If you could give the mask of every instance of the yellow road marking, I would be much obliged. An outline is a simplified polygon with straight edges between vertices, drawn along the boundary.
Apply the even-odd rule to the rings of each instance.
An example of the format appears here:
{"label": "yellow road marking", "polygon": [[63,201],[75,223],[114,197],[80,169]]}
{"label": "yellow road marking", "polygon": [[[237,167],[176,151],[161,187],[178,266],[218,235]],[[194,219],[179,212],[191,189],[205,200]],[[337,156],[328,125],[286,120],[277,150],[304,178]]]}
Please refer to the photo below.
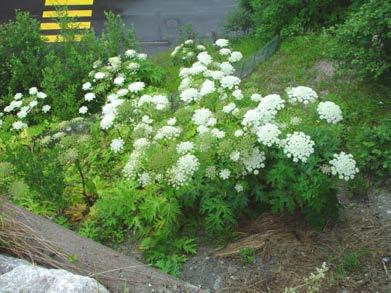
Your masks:
{"label": "yellow road marking", "polygon": [[[58,42],[62,42],[64,41],[64,37],[61,35],[42,35],[41,37],[44,41],[49,43]],[[74,37],[74,41],[80,41],[82,36],[80,35],[75,35]]]}
{"label": "yellow road marking", "polygon": [[[68,24],[68,28],[79,29],[86,29],[90,28],[91,24],[90,22],[69,22]],[[61,29],[61,27],[60,23],[41,23],[40,25],[40,29],[43,30],[57,30]]]}
{"label": "yellow road marking", "polygon": [[95,0],[45,0],[45,6],[50,6],[71,5],[93,5],[93,1]]}
{"label": "yellow road marking", "polygon": [[45,18],[59,18],[64,16],[73,17],[91,17],[92,15],[92,10],[71,10],[67,11],[44,11],[42,17]]}

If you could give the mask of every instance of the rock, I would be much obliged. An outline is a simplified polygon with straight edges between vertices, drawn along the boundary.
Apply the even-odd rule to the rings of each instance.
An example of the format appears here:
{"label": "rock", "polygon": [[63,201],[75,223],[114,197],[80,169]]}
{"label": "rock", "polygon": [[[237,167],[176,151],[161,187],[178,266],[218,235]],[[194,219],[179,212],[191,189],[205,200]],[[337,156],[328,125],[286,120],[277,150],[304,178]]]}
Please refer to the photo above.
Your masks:
{"label": "rock", "polygon": [[108,293],[110,292],[95,280],[91,278],[74,274],[64,270],[54,269],[48,269],[41,267],[32,265],[28,262],[9,257],[1,256],[1,268],[12,269],[0,276],[0,292],[12,292],[16,293],[20,292],[43,293],[93,293],[97,292],[104,293]]}
{"label": "rock", "polygon": [[213,289],[216,290],[218,290],[220,288],[222,280],[223,279],[219,276],[215,281],[214,286],[213,284]]}
{"label": "rock", "polygon": [[29,265],[30,263],[24,260],[19,259],[3,255],[0,255],[0,275],[1,275],[13,270],[15,268],[22,265]]}

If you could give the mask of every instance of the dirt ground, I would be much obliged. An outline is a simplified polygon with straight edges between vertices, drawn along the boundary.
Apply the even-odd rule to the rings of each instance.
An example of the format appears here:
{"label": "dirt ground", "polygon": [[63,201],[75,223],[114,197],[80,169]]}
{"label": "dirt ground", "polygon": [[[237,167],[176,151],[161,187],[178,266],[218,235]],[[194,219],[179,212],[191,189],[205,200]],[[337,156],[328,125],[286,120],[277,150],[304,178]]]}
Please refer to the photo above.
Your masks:
{"label": "dirt ground", "polygon": [[[198,254],[186,263],[183,269],[181,278],[195,285],[213,292],[284,292],[285,287],[294,287],[303,283],[303,279],[307,277],[325,262],[330,267],[322,287],[322,292],[391,292],[391,264],[387,262],[391,255],[391,181],[371,189],[367,197],[349,198],[341,191],[340,200],[342,206],[340,220],[336,223],[328,225],[323,231],[315,231],[303,223],[301,227],[297,228],[294,220],[291,216],[264,215],[256,220],[241,224],[237,232],[242,236],[237,242],[231,243],[221,250],[209,245],[200,246]],[[246,247],[255,248],[254,262],[246,264],[240,259],[240,250]]]}

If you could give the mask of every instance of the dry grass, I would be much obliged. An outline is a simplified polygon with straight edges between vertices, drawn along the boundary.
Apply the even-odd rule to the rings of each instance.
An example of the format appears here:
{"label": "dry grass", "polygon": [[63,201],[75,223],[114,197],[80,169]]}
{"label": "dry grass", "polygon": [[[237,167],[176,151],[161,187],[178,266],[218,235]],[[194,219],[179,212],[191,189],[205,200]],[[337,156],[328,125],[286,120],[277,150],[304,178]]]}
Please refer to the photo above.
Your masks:
{"label": "dry grass", "polygon": [[[384,292],[390,288],[390,282],[386,269],[383,265],[382,258],[390,253],[391,243],[391,222],[381,222],[368,210],[362,209],[349,211],[341,221],[318,232],[303,224],[298,228],[294,218],[286,215],[281,216],[269,214],[244,225],[240,232],[246,235],[238,241],[230,244],[215,255],[219,257],[239,257],[240,249],[246,247],[255,248],[264,260],[274,259],[273,271],[268,274],[253,276],[245,281],[240,288],[239,292],[283,292],[286,287],[296,287],[303,283],[303,279],[306,277],[325,261],[330,268],[328,278],[324,283],[322,292],[334,292],[338,289],[343,288],[354,290],[348,292],[371,292],[375,289],[379,292]],[[349,258],[359,262],[349,263]],[[228,292],[233,292],[230,287]]]}
{"label": "dry grass", "polygon": [[40,237],[38,233],[37,233],[26,224],[8,217],[3,217],[2,220],[0,230],[0,251],[19,258],[29,260],[30,262],[48,267],[60,269],[64,269],[75,272],[84,273],[71,262],[71,256],[64,253],[57,248],[50,242]]}

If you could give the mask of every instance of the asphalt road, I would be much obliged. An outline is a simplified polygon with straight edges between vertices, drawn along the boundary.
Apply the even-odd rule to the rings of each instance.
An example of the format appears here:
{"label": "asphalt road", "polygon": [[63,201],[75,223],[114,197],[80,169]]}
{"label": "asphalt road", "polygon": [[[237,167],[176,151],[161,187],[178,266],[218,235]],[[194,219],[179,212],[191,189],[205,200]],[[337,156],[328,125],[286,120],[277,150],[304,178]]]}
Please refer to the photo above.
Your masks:
{"label": "asphalt road", "polygon": [[[136,30],[136,34],[144,49],[150,53],[159,50],[164,49],[176,42],[178,35],[178,30],[182,25],[191,24],[198,37],[210,37],[213,33],[222,34],[225,19],[227,15],[235,6],[237,0],[94,0],[92,18],[92,25],[96,31],[100,31],[103,27],[104,15],[104,11],[110,10],[117,14],[121,15],[127,25],[134,25]],[[15,9],[27,10],[40,21],[44,7],[44,0],[2,0],[0,6],[0,22],[13,18]],[[84,7],[77,6],[76,9],[80,9]]]}

